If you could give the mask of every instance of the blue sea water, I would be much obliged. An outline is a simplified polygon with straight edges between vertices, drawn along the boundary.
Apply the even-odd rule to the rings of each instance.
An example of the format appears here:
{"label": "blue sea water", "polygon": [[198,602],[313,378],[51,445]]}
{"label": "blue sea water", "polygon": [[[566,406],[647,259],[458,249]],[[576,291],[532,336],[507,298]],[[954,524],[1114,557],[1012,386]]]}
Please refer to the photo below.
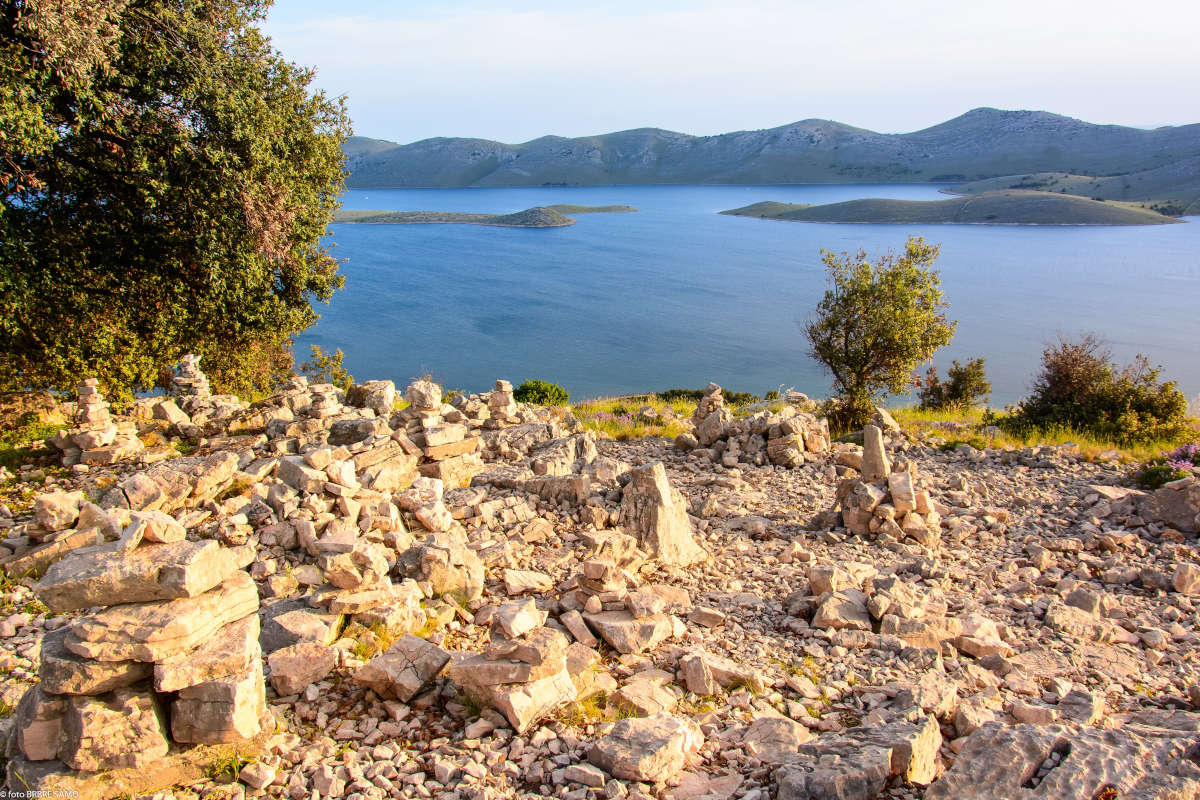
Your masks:
{"label": "blue sea water", "polygon": [[449,388],[486,391],[494,379],[540,378],[561,384],[579,398],[705,385],[711,379],[733,390],[760,393],[783,385],[822,397],[830,377],[808,355],[801,327],[826,288],[820,249],[878,252],[902,246],[907,234],[918,234],[943,246],[938,265],[957,331],[953,344],[936,355],[943,370],[952,358],[986,357],[996,407],[1025,395],[1045,345],[1060,334],[1099,333],[1122,362],[1144,352],[1193,398],[1200,392],[1200,217],[1186,224],[1140,227],[924,226],[808,224],[721,216],[715,212],[763,200],[821,204],[864,197],[940,199],[936,186],[800,186],[642,186],[348,191],[345,208],[505,213],[548,204],[633,205],[637,213],[578,215],[574,226],[548,229],[514,229],[464,225],[332,225],[329,231],[346,280],[316,326],[297,339],[297,361],[305,359],[311,344],[345,351],[345,365],[357,378],[393,378],[399,385],[428,372]]}

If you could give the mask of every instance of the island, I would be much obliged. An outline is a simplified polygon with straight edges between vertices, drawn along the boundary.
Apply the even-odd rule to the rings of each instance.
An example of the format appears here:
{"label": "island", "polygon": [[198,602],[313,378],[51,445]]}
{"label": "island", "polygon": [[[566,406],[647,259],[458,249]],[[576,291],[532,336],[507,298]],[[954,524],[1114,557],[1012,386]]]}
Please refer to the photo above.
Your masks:
{"label": "island", "polygon": [[634,212],[638,209],[625,205],[589,206],[566,204],[538,206],[509,214],[415,211],[400,212],[394,211],[341,209],[335,212],[333,222],[340,224],[469,224],[504,227],[535,228],[561,227],[574,224],[575,220],[565,214],[612,213]]}
{"label": "island", "polygon": [[719,212],[728,215],[813,223],[903,224],[939,224],[1107,226],[1171,224],[1183,221],[1130,204],[1101,201],[1079,196],[1022,190],[1007,190],[989,192],[943,200],[923,201],[871,198],[829,204],[807,205],[767,201]]}

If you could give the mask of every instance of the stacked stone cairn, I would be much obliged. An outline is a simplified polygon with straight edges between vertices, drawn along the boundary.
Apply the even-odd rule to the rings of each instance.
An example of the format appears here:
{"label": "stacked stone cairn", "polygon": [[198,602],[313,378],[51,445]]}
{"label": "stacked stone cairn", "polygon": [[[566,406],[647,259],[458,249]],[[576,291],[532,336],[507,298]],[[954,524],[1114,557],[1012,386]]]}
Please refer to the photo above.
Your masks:
{"label": "stacked stone cairn", "polygon": [[172,380],[175,395],[181,408],[190,413],[192,406],[207,403],[211,398],[211,392],[209,382],[204,373],[199,369],[200,356],[193,354],[185,354],[180,361],[180,366]]}
{"label": "stacked stone cairn", "polygon": [[135,512],[117,541],[78,550],[51,566],[34,590],[51,612],[90,611],[47,633],[42,646],[39,683],[28,690],[18,705],[8,746],[9,786],[65,787],[88,776],[79,774],[125,769],[152,775],[164,759],[189,745],[251,742],[263,732],[267,713],[259,635],[259,594],[245,567],[253,557],[252,547],[226,548],[214,540],[188,541],[182,525],[161,512]]}
{"label": "stacked stone cairn", "polygon": [[868,424],[864,429],[864,444],[860,461],[848,453],[839,454],[839,460],[860,471],[858,476],[844,479],[838,486],[837,497],[843,526],[854,535],[895,542],[911,539],[926,547],[936,548],[941,540],[941,518],[932,501],[929,492],[922,489],[914,468],[903,460],[893,465],[886,452],[881,427]]}
{"label": "stacked stone cairn", "polygon": [[[777,411],[763,410],[741,419],[734,419],[730,410],[725,406],[722,387],[710,382],[692,417],[694,433],[681,433],[675,440],[676,447],[698,458],[705,458],[731,468],[743,463],[761,466],[772,464],[792,468],[811,462],[823,461],[830,451],[830,439],[827,421],[790,404]],[[804,395],[795,395],[797,402],[808,403]]]}
{"label": "stacked stone cairn", "polygon": [[408,387],[407,396],[410,406],[393,416],[393,427],[404,432],[408,441],[419,448],[420,460],[419,471],[423,476],[440,480],[446,487],[453,488],[468,486],[472,478],[485,468],[479,452],[481,440],[478,436],[469,436],[469,428],[462,412],[452,406],[443,404],[441,388],[430,380],[416,380]]}
{"label": "stacked stone cairn", "polygon": [[489,418],[485,426],[494,429],[501,428],[507,425],[518,424],[522,421],[518,415],[518,407],[514,399],[512,383],[506,380],[497,380],[488,398]]}
{"label": "stacked stone cairn", "polygon": [[109,404],[99,390],[98,379],[90,378],[80,383],[77,389],[77,410],[74,417],[75,427],[59,432],[46,441],[48,445],[62,452],[61,462],[65,467],[77,464],[97,465],[110,464],[135,457],[146,448],[137,435],[136,428],[130,423],[119,425],[113,421]]}
{"label": "stacked stone cairn", "polygon": [[578,693],[568,669],[568,639],[560,630],[546,626],[547,613],[539,609],[532,598],[507,601],[494,610],[491,621],[492,635],[490,646],[481,654],[461,654],[450,669],[450,678],[470,696],[502,713],[516,731],[521,734],[561,705],[575,701]]}

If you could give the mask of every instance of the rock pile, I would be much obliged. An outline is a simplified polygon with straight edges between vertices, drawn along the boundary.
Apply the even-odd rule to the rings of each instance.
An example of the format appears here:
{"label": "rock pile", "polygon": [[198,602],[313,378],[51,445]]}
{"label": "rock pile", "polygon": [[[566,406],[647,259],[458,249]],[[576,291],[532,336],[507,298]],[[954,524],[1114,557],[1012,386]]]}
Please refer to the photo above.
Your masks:
{"label": "rock pile", "polygon": [[211,399],[211,392],[208,379],[199,368],[200,356],[193,354],[185,354],[180,361],[180,366],[172,380],[172,384],[179,406],[189,414],[195,406],[206,404]]}
{"label": "rock pile", "polygon": [[492,615],[492,639],[489,647],[481,654],[461,656],[450,669],[450,678],[477,701],[498,710],[518,733],[522,733],[560,706],[576,699],[577,691],[567,667],[568,641],[563,633],[545,625],[546,612],[538,609],[534,600],[528,598],[503,603]]}
{"label": "rock pile", "polygon": [[51,566],[35,588],[36,596],[54,613],[89,611],[47,634],[43,641],[38,683],[23,695],[15,715],[9,749],[9,785],[16,783],[15,774],[44,789],[53,788],[56,774],[87,773],[126,768],[150,770],[172,750],[172,742],[181,745],[245,742],[257,738],[268,720],[259,637],[258,596],[254,582],[243,569],[254,555],[251,548],[226,548],[214,541],[186,541],[184,528],[167,515],[138,512],[117,541],[77,551]]}
{"label": "rock pile", "polygon": [[98,381],[92,377],[81,382],[77,389],[77,408],[74,419],[76,427],[61,431],[47,441],[48,445],[62,452],[61,463],[65,466],[72,466],[76,464],[103,465],[137,457],[144,447],[136,432],[136,427],[128,423],[118,424],[113,421],[109,404],[99,390]]}
{"label": "rock pile", "polygon": [[483,469],[483,461],[478,453],[481,441],[479,437],[470,435],[463,413],[452,406],[442,403],[441,388],[427,380],[417,380],[406,389],[410,406],[392,416],[393,427],[398,431],[403,431],[409,441],[419,449],[420,459],[419,471],[422,475],[442,481],[446,487],[453,488],[468,486],[472,478]]}
{"label": "rock pile", "polygon": [[777,411],[763,410],[737,420],[725,406],[721,387],[710,382],[692,418],[694,433],[680,434],[675,441],[676,447],[698,458],[704,458],[731,468],[743,463],[758,466],[773,464],[790,468],[823,460],[830,450],[828,422],[789,404]]}
{"label": "rock pile", "polygon": [[839,462],[859,470],[859,476],[844,479],[838,486],[837,499],[843,525],[852,534],[887,542],[900,542],[909,538],[926,547],[937,547],[941,537],[941,516],[935,508],[928,491],[921,489],[915,468],[906,462],[893,466],[886,452],[881,429],[873,424],[864,428],[864,444],[861,456],[848,452],[839,453]]}

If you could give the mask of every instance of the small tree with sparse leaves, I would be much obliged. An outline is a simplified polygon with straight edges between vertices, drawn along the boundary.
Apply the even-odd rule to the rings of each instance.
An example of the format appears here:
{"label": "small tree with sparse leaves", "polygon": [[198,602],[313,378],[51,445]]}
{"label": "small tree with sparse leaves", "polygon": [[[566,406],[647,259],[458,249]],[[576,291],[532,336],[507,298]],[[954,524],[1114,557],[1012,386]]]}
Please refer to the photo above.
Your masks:
{"label": "small tree with sparse leaves", "polygon": [[830,285],[804,329],[814,357],[832,373],[836,397],[826,410],[836,428],[854,429],[868,422],[875,406],[885,394],[908,392],[914,369],[951,341],[956,323],[948,320],[938,272],[932,268],[941,248],[918,237],[909,237],[901,254],[890,252],[872,262],[864,251],[837,254],[823,249],[822,256]]}

